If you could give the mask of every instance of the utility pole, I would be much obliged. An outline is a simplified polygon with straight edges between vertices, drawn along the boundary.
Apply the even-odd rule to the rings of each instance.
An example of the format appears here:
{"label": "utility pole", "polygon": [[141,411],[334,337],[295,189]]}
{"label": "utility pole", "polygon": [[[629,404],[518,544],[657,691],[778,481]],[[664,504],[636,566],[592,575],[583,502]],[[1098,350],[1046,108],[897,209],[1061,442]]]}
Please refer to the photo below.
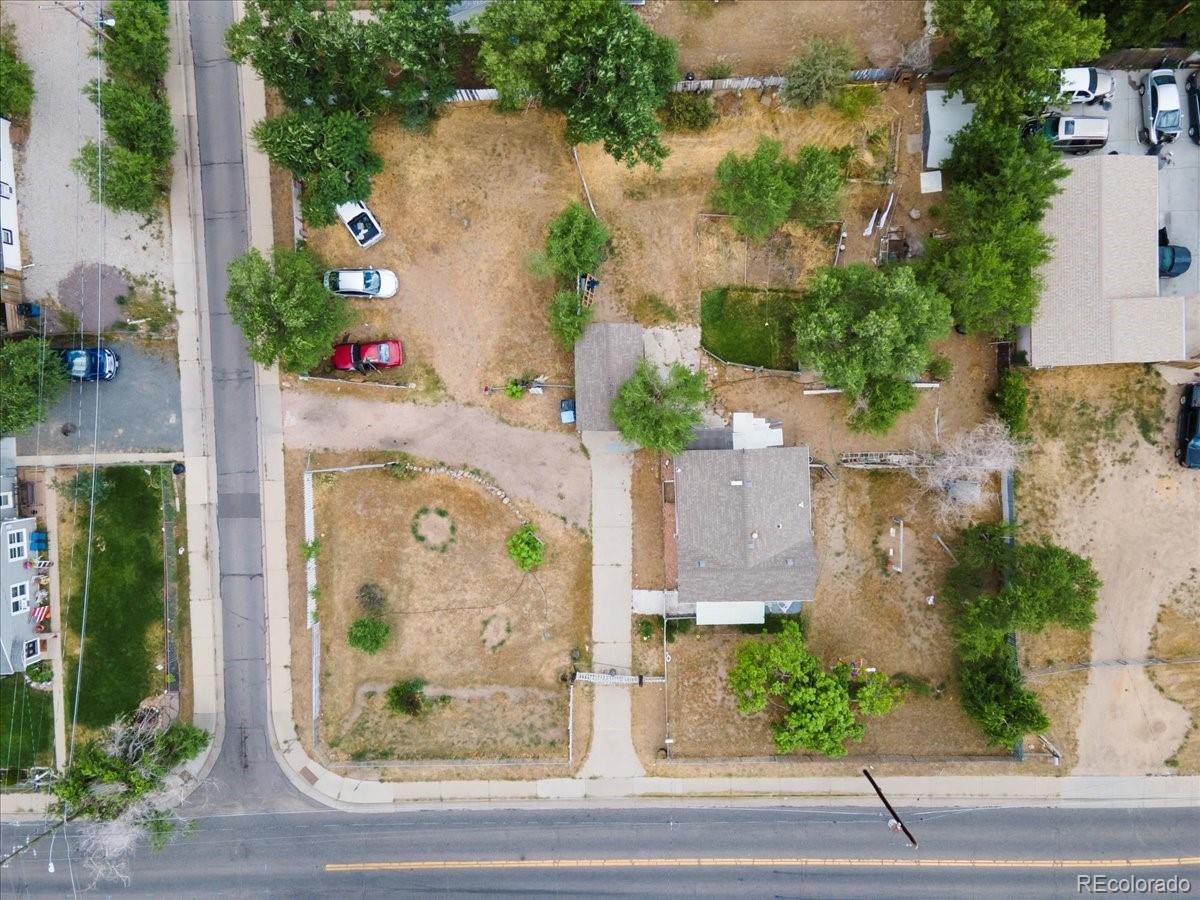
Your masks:
{"label": "utility pole", "polygon": [[861,772],[868,780],[895,823],[899,826],[899,828],[908,839],[914,849],[918,849],[918,842],[908,829],[904,824],[899,815],[890,804],[879,786],[871,775],[868,770],[864,768]]}
{"label": "utility pole", "polygon": [[[53,0],[54,6],[67,12],[99,36],[106,40],[112,40],[111,36],[101,28],[90,22],[74,8],[63,0]],[[81,2],[78,6],[83,7]]]}

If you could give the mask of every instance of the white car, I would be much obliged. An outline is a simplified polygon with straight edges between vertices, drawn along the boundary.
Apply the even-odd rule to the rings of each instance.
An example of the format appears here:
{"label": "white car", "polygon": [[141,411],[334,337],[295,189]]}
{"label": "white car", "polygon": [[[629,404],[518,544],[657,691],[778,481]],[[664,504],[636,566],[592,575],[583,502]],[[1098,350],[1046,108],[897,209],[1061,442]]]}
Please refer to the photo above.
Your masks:
{"label": "white car", "polygon": [[327,290],[341,296],[357,298],[377,298],[384,299],[393,297],[398,291],[398,279],[394,272],[384,269],[338,269],[327,271],[322,279]]}
{"label": "white car", "polygon": [[378,221],[365,204],[360,201],[353,201],[336,205],[336,212],[360,247],[365,248],[377,243],[383,236],[383,231]]}
{"label": "white car", "polygon": [[1142,109],[1143,127],[1139,132],[1139,138],[1146,143],[1154,145],[1172,142],[1182,129],[1182,115],[1179,89],[1172,70],[1160,69],[1150,72],[1142,78],[1138,91],[1142,98]]}
{"label": "white car", "polygon": [[1111,100],[1115,92],[1115,82],[1110,72],[1092,67],[1062,69],[1060,73],[1061,81],[1061,93],[1069,103],[1085,103],[1089,105]]}

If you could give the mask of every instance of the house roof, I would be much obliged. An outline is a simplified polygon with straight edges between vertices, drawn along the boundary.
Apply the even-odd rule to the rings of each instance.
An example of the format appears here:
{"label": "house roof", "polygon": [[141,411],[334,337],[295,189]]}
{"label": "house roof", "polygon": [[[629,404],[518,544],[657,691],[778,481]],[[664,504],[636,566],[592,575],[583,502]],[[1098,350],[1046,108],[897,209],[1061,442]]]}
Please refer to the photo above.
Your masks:
{"label": "house roof", "polygon": [[1040,271],[1045,286],[1029,332],[1029,362],[1036,367],[1109,363],[1166,361],[1185,358],[1183,297],[1158,297],[1158,166],[1155,157],[1132,155],[1104,155],[1066,161],[1070,170],[1043,221],[1043,230],[1054,239],[1051,259]]}
{"label": "house roof", "polygon": [[576,422],[579,431],[616,431],[609,414],[610,406],[620,386],[632,376],[644,353],[643,329],[637,324],[591,324],[575,347]]}
{"label": "house roof", "polygon": [[747,450],[689,450],[675,456],[678,569],[678,598],[681,603],[748,601],[761,603],[811,600],[815,590],[816,562],[811,523],[809,449],[802,446]]}

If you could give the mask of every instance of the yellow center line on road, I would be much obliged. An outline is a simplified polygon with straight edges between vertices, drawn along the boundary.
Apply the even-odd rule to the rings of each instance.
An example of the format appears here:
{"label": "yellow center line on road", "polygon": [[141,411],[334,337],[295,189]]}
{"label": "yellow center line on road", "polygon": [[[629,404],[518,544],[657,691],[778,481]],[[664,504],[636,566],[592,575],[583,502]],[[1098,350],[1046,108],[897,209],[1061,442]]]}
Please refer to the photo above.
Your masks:
{"label": "yellow center line on road", "polygon": [[1191,866],[1200,865],[1200,856],[1186,857],[1088,859],[1039,859],[1029,860],[929,858],[925,859],[883,858],[627,858],[504,860],[425,860],[359,863],[330,863],[325,865],[325,872],[518,869],[594,869],[680,867],[715,868],[776,867],[819,868],[974,868],[1095,869]]}

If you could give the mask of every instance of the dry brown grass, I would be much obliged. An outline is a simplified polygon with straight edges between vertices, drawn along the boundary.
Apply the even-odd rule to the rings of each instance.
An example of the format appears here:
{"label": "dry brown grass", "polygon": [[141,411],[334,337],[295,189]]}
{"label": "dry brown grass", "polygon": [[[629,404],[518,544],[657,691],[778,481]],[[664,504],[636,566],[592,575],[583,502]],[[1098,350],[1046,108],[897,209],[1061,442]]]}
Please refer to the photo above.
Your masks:
{"label": "dry brown grass", "polygon": [[[1185,707],[1191,717],[1191,724],[1184,742],[1173,755],[1168,763],[1180,774],[1200,774],[1200,663],[1193,663],[1149,668],[1150,676],[1155,685],[1164,695]],[[1200,656],[1200,602],[1196,601],[1194,593],[1192,603],[1177,601],[1162,608],[1154,631],[1151,649],[1152,656],[1167,660]],[[1191,588],[1197,587],[1193,580]]]}
{"label": "dry brown grass", "polygon": [[635,589],[661,589],[665,587],[666,574],[664,565],[663,510],[661,482],[659,474],[659,453],[639,449],[635,452],[631,491],[633,510],[633,585]]}
{"label": "dry brown grass", "polygon": [[[547,561],[535,574],[523,575],[507,556],[503,543],[519,524],[512,511],[475,484],[442,476],[421,476],[402,483],[380,469],[316,477],[316,519],[321,547],[318,559],[322,645],[322,732],[331,762],[371,758],[401,759],[490,758],[566,759],[566,691],[558,677],[570,668],[572,648],[586,651],[590,584],[589,547],[583,535],[556,519],[528,510],[547,544]],[[359,586],[367,581],[381,585],[389,599],[386,618],[393,630],[386,650],[371,656],[350,648],[345,639],[351,622],[361,614],[355,597]],[[428,695],[450,694],[453,700],[415,721],[385,712],[382,692],[393,682],[419,677],[429,682]],[[416,541],[410,531],[411,518],[421,507],[444,508],[456,526],[456,541],[443,554]],[[308,657],[307,630],[303,627],[302,553],[289,547],[300,591],[293,590],[294,660]],[[305,676],[295,671],[298,726],[308,705]],[[302,462],[292,453],[290,467],[297,478]],[[293,543],[300,544],[295,528],[289,528]]]}

